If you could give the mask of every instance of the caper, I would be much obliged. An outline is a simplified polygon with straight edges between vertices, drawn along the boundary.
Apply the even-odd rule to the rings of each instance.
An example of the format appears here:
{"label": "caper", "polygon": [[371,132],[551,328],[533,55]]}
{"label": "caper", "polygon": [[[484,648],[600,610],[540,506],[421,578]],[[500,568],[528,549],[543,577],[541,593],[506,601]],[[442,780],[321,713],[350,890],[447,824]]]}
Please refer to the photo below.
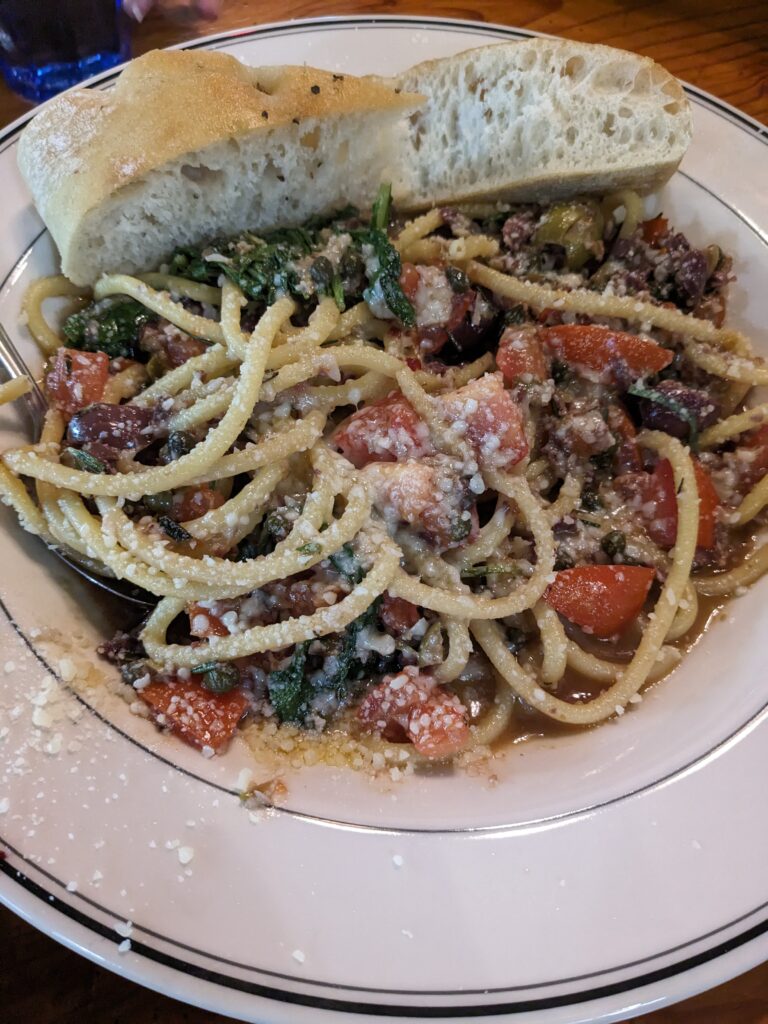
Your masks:
{"label": "caper", "polygon": [[322,294],[327,294],[331,292],[335,272],[331,262],[326,256],[320,256],[315,259],[310,268],[310,275],[315,286],[318,292]]}
{"label": "caper", "polygon": [[155,514],[167,513],[171,509],[173,502],[173,495],[171,491],[167,491],[144,496],[143,503],[149,512]]}
{"label": "caper", "polygon": [[468,277],[463,271],[456,267],[448,266],[445,271],[446,277],[451,288],[456,293],[461,294],[469,291],[470,283]]}
{"label": "caper", "polygon": [[603,536],[601,543],[601,547],[604,553],[611,559],[615,559],[624,555],[626,548],[626,536],[621,530],[612,530]]}
{"label": "caper", "polygon": [[188,432],[182,431],[173,431],[169,435],[165,445],[164,444],[159,453],[159,461],[166,464],[177,460],[183,456],[189,454],[195,446],[196,442],[194,435]]}

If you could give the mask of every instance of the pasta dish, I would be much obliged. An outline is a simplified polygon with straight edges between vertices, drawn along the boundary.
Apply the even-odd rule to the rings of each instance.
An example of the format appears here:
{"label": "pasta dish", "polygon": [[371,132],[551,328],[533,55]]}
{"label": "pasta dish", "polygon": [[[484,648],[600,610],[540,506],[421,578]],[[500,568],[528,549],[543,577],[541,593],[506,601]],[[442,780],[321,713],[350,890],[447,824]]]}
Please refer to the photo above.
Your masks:
{"label": "pasta dish", "polygon": [[[313,734],[333,730],[373,745],[399,745],[415,758],[442,759],[499,741],[520,714],[582,727],[622,714],[639,701],[643,687],[670,672],[701,624],[700,599],[720,599],[759,578],[768,564],[758,533],[768,501],[768,406],[751,402],[752,388],[768,383],[768,369],[742,334],[723,326],[731,260],[716,244],[698,250],[661,215],[648,220],[634,192],[552,204],[435,209],[408,222],[397,216],[383,188],[369,217],[350,209],[298,229],[226,239],[177,252],[157,273],[102,276],[90,294],[57,276],[34,282],[24,302],[29,328],[48,361],[45,383],[50,409],[37,442],[1,453],[0,493],[29,531],[91,568],[136,584],[158,600],[143,624],[127,627],[101,648],[157,722],[210,754],[224,748],[242,721],[280,722]],[[44,316],[43,303],[64,296],[74,309],[55,330]],[[21,397],[30,382],[0,385],[0,403]]]}

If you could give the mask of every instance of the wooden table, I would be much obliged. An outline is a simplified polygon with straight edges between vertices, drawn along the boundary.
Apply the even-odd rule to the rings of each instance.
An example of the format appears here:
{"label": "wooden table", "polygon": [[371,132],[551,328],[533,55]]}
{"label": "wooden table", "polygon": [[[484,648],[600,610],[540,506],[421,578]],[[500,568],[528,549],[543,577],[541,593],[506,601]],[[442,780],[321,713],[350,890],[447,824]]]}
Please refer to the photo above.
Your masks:
{"label": "wooden table", "polygon": [[[177,0],[150,14],[134,31],[134,54],[217,31],[285,18],[347,13],[424,14],[506,23],[586,41],[607,43],[644,53],[663,63],[673,73],[737,106],[768,124],[768,4],[763,0],[732,0],[731,5],[711,0],[537,0],[470,0],[465,4],[415,2],[391,0],[381,3],[351,0],[330,5],[319,0],[297,0],[289,7],[275,0],[224,0],[221,16],[213,23],[192,20]],[[4,950],[0,986],[0,1018],[8,1024],[183,1024],[223,1024],[225,1018],[178,1004],[121,979],[72,954],[5,911],[0,911],[0,949]],[[656,1024],[768,1024],[768,963],[719,988],[646,1018]],[[29,106],[0,85],[0,127],[24,112]]]}

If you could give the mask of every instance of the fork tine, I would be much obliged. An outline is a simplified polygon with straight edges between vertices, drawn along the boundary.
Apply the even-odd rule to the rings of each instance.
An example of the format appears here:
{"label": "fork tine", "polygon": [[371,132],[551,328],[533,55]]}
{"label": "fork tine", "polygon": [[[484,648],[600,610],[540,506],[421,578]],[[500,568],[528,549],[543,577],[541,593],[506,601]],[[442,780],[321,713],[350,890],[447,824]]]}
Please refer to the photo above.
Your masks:
{"label": "fork tine", "polygon": [[37,438],[42,428],[43,422],[47,409],[47,402],[32,373],[20,354],[4,327],[0,323],[0,363],[11,380],[24,376],[28,377],[32,382],[33,388],[25,397],[25,407],[31,421],[33,436]]}

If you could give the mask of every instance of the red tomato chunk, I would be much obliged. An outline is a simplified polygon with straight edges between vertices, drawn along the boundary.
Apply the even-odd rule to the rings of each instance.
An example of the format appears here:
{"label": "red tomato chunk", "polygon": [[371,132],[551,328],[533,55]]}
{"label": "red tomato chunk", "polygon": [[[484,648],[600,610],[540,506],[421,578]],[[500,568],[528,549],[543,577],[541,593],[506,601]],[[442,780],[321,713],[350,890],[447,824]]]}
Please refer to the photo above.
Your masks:
{"label": "red tomato chunk", "polygon": [[332,441],[345,457],[358,469],[371,462],[390,462],[421,458],[433,451],[427,427],[410,404],[400,392],[394,392],[385,398],[368,406],[353,414],[333,435]]}
{"label": "red tomato chunk", "polygon": [[[668,460],[662,458],[651,473],[633,473],[617,479],[617,485],[629,498],[632,505],[637,505],[649,536],[656,544],[666,549],[672,548],[676,542],[678,521],[676,492],[672,467]],[[694,468],[699,498],[699,521],[697,547],[710,550],[715,544],[715,526],[720,500],[709,474],[695,459]]]}
{"label": "red tomato chunk", "polygon": [[593,565],[564,570],[557,573],[555,580],[544,593],[544,600],[567,619],[598,637],[609,637],[621,631],[635,619],[642,609],[655,575],[653,568],[619,565]]}
{"label": "red tomato chunk", "polygon": [[159,725],[166,727],[192,745],[200,748],[209,747],[216,751],[220,750],[229,743],[248,707],[248,698],[241,690],[235,689],[225,693],[212,693],[195,681],[193,677],[190,681],[162,682],[152,682],[138,691],[138,695],[150,708],[155,719]]}
{"label": "red tomato chunk", "polygon": [[537,328],[531,324],[519,327],[508,327],[501,336],[496,357],[498,368],[502,373],[506,384],[513,385],[519,382],[543,381],[549,377],[550,372],[538,334]]}
{"label": "red tomato chunk", "polygon": [[109,373],[109,358],[104,352],[84,352],[74,349],[60,348],[56,351],[45,379],[45,390],[52,405],[67,416],[71,416],[86,406],[101,401]]}
{"label": "red tomato chunk", "polygon": [[525,434],[522,414],[512,395],[504,388],[501,373],[488,374],[441,398],[442,413],[456,431],[458,424],[466,424],[465,436],[481,464],[488,469],[509,470],[528,454],[529,447]]}
{"label": "red tomato chunk", "polygon": [[570,364],[575,364],[606,375],[608,379],[618,383],[621,370],[625,368],[635,377],[659,372],[673,361],[673,353],[650,340],[597,325],[562,325],[541,329],[540,336],[546,348],[556,357]]}
{"label": "red tomato chunk", "polygon": [[428,758],[440,758],[449,756],[461,750],[469,740],[469,729],[466,710],[457,697],[434,683],[433,679],[420,673],[415,667],[409,666],[396,675],[386,676],[383,681],[366,694],[358,708],[358,719],[367,730],[381,732],[384,736],[404,735],[419,753]]}

